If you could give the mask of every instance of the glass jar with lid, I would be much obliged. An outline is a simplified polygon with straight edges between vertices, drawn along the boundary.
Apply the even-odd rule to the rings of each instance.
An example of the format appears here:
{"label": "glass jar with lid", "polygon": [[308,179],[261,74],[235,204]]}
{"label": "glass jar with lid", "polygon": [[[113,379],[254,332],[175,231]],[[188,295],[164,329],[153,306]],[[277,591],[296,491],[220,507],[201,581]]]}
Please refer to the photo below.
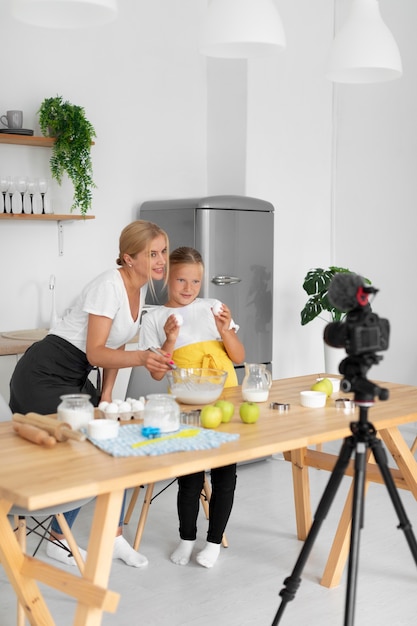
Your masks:
{"label": "glass jar with lid", "polygon": [[148,427],[159,428],[161,433],[167,433],[179,430],[180,426],[180,406],[176,401],[174,396],[170,394],[150,394],[146,396],[147,401],[144,410],[144,427]]}
{"label": "glass jar with lid", "polygon": [[94,419],[94,407],[90,400],[91,396],[87,394],[68,394],[60,396],[61,402],[57,409],[58,420],[69,424],[73,430],[79,430],[82,428],[87,428],[88,422]]}

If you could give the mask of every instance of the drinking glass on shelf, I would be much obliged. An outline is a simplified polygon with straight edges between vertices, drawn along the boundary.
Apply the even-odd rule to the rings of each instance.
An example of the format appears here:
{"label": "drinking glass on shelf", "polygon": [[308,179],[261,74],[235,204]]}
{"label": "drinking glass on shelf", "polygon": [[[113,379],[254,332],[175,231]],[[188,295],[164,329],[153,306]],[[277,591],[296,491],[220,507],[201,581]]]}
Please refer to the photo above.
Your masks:
{"label": "drinking glass on shelf", "polygon": [[33,204],[33,197],[36,192],[36,182],[33,180],[29,180],[27,188],[28,193],[30,200],[30,211],[32,215],[34,213]]}
{"label": "drinking glass on shelf", "polygon": [[0,190],[3,196],[3,213],[7,213],[6,204],[6,199],[7,191],[8,191],[11,179],[10,176],[1,176],[0,179]]}
{"label": "drinking glass on shelf", "polygon": [[21,196],[21,212],[23,215],[24,211],[24,196],[27,190],[28,185],[27,180],[25,177],[18,177],[16,185],[17,185],[17,189]]}
{"label": "drinking glass on shelf", "polygon": [[16,190],[16,186],[14,181],[11,179],[9,184],[8,193],[9,197],[10,213],[13,214],[13,197]]}
{"label": "drinking glass on shelf", "polygon": [[42,201],[42,214],[45,214],[45,195],[47,191],[48,187],[48,181],[44,179],[40,179],[38,185]]}

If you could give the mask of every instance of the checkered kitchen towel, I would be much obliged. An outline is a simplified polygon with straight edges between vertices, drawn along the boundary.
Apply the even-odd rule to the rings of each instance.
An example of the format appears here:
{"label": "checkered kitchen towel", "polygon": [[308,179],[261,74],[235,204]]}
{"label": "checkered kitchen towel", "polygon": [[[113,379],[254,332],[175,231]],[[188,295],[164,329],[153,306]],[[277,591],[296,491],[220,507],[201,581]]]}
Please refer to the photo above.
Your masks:
{"label": "checkered kitchen towel", "polygon": [[182,425],[179,431],[153,439],[147,439],[141,435],[142,425],[133,424],[120,427],[116,438],[103,440],[98,440],[88,436],[88,439],[98,448],[115,457],[158,455],[182,451],[194,451],[219,447],[222,443],[236,440],[240,435]]}

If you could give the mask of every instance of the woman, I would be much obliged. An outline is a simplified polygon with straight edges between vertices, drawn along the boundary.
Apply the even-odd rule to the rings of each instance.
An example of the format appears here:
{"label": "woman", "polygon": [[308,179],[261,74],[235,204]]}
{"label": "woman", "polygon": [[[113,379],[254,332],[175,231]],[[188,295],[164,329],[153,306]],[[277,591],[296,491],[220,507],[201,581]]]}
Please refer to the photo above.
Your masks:
{"label": "woman", "polygon": [[[13,412],[26,413],[32,411],[44,414],[56,413],[61,395],[77,393],[89,393],[95,406],[100,400],[111,402],[112,391],[119,368],[144,366],[154,375],[163,377],[169,366],[170,357],[142,350],[124,351],[125,344],[131,340],[138,331],[140,317],[148,284],[152,290],[154,280],[166,280],[167,274],[168,237],[161,228],[150,222],[138,220],[125,227],[120,235],[119,246],[118,268],[108,270],[91,281],[83,290],[68,314],[50,330],[46,338],[32,345],[18,362],[10,382],[10,407]],[[120,558],[130,565],[141,568],[147,564],[147,559],[131,548],[122,535],[123,518],[122,514],[116,537],[113,558]],[[47,555],[68,564],[75,565],[75,561],[56,543],[48,542]],[[103,381],[101,395],[87,378],[94,366],[103,368]],[[60,527],[54,518],[51,534],[65,543]],[[71,528],[79,509],[64,514]]]}
{"label": "woman", "polygon": [[[187,247],[179,247],[170,254],[170,273],[168,281],[168,300],[165,305],[146,314],[141,327],[138,346],[143,349],[159,345],[162,351],[170,354],[178,367],[209,367],[226,370],[228,374],[225,386],[238,385],[233,363],[241,363],[245,356],[245,350],[237,335],[238,326],[234,322],[229,308],[223,304],[217,311],[218,300],[199,298],[204,268],[202,257],[197,250]],[[232,509],[236,482],[236,464],[211,470],[212,492],[209,508],[209,526],[205,548],[196,557],[198,564],[208,568],[213,567],[219,555],[222,537]],[[200,495],[204,480],[204,471],[178,478],[179,489],[177,503],[179,522],[180,542],[170,558],[173,562],[183,566],[189,562],[196,539]],[[152,372],[152,376],[159,380],[163,378],[164,372]]]}

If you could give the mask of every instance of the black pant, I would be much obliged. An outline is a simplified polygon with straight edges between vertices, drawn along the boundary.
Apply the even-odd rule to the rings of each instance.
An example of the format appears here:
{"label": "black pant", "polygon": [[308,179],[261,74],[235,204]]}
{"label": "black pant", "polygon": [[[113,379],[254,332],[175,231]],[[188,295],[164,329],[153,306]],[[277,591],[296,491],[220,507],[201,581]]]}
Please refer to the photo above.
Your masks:
{"label": "black pant", "polygon": [[[232,509],[236,484],[236,464],[216,468],[211,470],[212,493],[209,506],[209,526],[207,536],[207,541],[220,544]],[[197,518],[199,510],[200,495],[202,491],[204,482],[204,471],[178,478],[179,487],[177,501],[177,505],[179,520],[179,529],[181,540],[195,540],[197,532]]]}

